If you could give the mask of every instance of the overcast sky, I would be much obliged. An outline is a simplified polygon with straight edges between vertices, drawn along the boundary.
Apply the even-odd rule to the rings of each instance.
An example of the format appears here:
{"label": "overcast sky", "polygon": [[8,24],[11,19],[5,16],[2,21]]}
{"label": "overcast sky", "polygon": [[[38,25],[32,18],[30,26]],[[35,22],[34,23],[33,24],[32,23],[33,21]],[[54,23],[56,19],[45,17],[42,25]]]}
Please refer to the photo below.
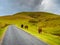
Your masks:
{"label": "overcast sky", "polygon": [[60,14],[60,0],[0,0],[0,13],[1,17],[3,15],[8,15],[13,14],[18,12],[29,11],[47,11],[48,12]]}

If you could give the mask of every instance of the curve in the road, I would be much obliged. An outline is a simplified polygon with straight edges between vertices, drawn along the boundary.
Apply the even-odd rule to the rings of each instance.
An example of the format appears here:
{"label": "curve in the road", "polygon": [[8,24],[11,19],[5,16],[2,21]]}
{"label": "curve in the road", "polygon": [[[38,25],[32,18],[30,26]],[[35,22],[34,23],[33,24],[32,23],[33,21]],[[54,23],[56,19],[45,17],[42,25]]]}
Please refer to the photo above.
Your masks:
{"label": "curve in the road", "polygon": [[12,26],[9,26],[6,32],[5,36],[1,45],[49,45],[45,43],[40,40],[39,40],[36,38],[30,35],[22,30],[15,27],[16,26],[10,25]]}

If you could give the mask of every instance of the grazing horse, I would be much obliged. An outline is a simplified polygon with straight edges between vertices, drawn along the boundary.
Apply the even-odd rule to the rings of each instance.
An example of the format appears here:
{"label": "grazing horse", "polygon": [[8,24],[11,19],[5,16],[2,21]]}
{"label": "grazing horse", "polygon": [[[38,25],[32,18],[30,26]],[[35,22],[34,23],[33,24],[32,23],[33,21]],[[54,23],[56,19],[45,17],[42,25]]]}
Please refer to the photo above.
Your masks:
{"label": "grazing horse", "polygon": [[38,33],[41,33],[42,31],[42,29],[40,27],[38,30]]}
{"label": "grazing horse", "polygon": [[21,28],[23,28],[23,24],[22,23]]}
{"label": "grazing horse", "polygon": [[25,28],[28,29],[28,26],[26,24]]}

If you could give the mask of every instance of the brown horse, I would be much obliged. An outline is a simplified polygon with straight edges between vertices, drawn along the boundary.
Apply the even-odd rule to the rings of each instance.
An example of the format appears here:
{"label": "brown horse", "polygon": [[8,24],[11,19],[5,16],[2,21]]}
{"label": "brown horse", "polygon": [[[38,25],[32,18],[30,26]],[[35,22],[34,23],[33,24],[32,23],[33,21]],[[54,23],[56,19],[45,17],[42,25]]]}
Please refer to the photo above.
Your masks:
{"label": "brown horse", "polygon": [[28,29],[28,26],[26,24],[25,29]]}
{"label": "brown horse", "polygon": [[42,28],[39,28],[38,31],[38,33],[41,33],[42,32]]}

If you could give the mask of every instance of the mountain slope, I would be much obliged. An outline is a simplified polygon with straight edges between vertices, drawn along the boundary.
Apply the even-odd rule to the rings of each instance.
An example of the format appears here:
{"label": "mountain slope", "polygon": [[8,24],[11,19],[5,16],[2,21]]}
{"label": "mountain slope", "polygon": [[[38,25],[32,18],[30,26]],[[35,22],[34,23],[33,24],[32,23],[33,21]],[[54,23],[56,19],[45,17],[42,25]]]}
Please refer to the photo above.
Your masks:
{"label": "mountain slope", "polygon": [[[60,27],[59,29],[60,25],[60,16],[58,15],[45,12],[23,12],[21,13],[17,13],[13,15],[9,16],[4,16],[0,17],[0,22],[4,22],[10,24],[14,24],[19,25],[23,24],[28,25],[37,26],[36,29],[40,27],[44,28],[43,29],[43,31],[50,33],[58,33],[59,34],[60,33]],[[31,28],[31,27],[30,26],[30,28]],[[46,28],[46,29],[45,30],[45,28]],[[57,30],[57,28],[58,28],[58,29]],[[49,32],[49,30],[50,30],[50,31]],[[52,30],[54,31],[51,31]],[[59,31],[59,32],[58,32],[58,31]]]}

